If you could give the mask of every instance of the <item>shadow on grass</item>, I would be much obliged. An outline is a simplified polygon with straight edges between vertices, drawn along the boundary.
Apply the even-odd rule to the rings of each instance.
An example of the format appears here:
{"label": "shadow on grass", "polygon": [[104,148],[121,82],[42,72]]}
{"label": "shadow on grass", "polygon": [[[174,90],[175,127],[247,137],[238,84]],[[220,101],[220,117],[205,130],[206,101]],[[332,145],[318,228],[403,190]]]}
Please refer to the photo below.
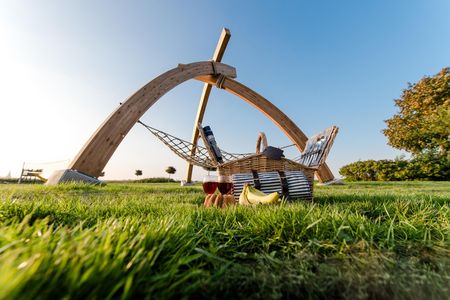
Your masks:
{"label": "shadow on grass", "polygon": [[446,204],[450,204],[450,198],[443,196],[433,195],[425,193],[421,194],[406,195],[378,194],[368,194],[342,194],[318,195],[314,197],[314,203],[321,205],[336,204],[369,202],[374,204],[378,204],[391,203],[401,201],[412,201],[416,202],[423,201],[427,201],[434,204],[438,204],[442,205]]}

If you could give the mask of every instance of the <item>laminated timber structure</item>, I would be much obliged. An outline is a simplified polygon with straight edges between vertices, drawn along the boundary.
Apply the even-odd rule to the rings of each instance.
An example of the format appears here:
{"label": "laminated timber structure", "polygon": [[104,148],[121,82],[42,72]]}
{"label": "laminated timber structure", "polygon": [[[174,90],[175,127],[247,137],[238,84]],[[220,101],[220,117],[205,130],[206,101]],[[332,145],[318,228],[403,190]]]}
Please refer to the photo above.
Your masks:
{"label": "laminated timber structure", "polygon": [[[289,117],[268,100],[247,86],[235,80],[236,76],[236,69],[221,62],[226,46],[230,38],[230,33],[228,29],[223,29],[221,36],[212,60],[182,64],[160,75],[146,84],[127,99],[105,120],[86,143],[69,165],[67,169],[56,172],[48,179],[47,184],[55,184],[71,180],[95,182],[96,178],[102,174],[103,170],[117,148],[128,133],[146,111],[170,90],[188,80],[195,79],[205,83],[194,123],[191,154],[195,154],[199,133],[196,125],[202,121],[212,87],[220,88],[240,98],[260,111],[276,125],[290,140],[301,153],[304,149],[308,138]],[[334,181],[334,176],[325,162],[317,171],[316,175],[320,182],[324,183]],[[187,171],[187,182],[191,181],[192,167],[189,163]]]}

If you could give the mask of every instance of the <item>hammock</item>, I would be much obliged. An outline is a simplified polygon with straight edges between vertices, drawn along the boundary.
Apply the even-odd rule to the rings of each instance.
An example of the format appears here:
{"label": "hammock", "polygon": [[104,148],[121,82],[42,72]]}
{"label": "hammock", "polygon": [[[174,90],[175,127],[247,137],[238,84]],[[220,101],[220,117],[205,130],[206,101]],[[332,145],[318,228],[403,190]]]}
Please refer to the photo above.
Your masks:
{"label": "hammock", "polygon": [[[195,145],[189,142],[162,131],[145,124],[141,120],[137,121],[142,125],[174,152],[177,155],[181,158],[194,165],[209,169],[213,169],[217,167],[217,163],[210,159],[209,154],[207,148],[199,145]],[[224,163],[227,162],[243,158],[249,156],[254,154],[252,153],[246,153],[242,154],[230,153],[220,149]],[[194,146],[196,149],[195,154],[191,155],[191,151]]]}
{"label": "hammock", "polygon": [[[207,147],[196,145],[167,133],[147,125],[139,120],[138,122],[146,128],[167,146],[177,155],[181,158],[194,165],[202,167],[206,169],[215,169],[219,166],[218,163],[211,159]],[[292,161],[303,165],[307,167],[314,167],[318,168],[325,160],[332,145],[338,130],[337,126],[332,126],[308,139],[304,150],[299,157],[292,159]],[[220,149],[223,161],[220,166],[232,161],[235,161],[255,155],[254,153],[246,153],[240,154],[234,153],[230,153]],[[282,149],[296,145],[294,144],[279,148]],[[194,147],[197,150],[192,154],[191,154]]]}

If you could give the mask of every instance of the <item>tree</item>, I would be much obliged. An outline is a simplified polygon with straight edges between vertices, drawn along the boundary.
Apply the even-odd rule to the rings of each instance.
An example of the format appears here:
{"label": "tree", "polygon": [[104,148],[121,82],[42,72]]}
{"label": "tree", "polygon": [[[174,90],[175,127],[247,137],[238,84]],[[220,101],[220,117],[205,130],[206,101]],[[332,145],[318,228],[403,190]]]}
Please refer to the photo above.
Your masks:
{"label": "tree", "polygon": [[169,178],[170,180],[170,175],[173,174],[177,173],[176,172],[176,169],[172,166],[170,166],[164,171],[169,174]]}
{"label": "tree", "polygon": [[425,76],[420,81],[415,84],[408,83],[408,88],[404,90],[401,97],[395,100],[395,105],[399,107],[399,112],[386,121],[387,127],[383,132],[388,139],[388,144],[396,148],[405,150],[417,156],[426,153],[432,153],[442,155],[447,155],[450,147],[450,68],[444,68],[436,75],[429,77]]}
{"label": "tree", "polygon": [[135,174],[137,177],[144,175],[143,174],[142,170],[137,170],[136,169]]}

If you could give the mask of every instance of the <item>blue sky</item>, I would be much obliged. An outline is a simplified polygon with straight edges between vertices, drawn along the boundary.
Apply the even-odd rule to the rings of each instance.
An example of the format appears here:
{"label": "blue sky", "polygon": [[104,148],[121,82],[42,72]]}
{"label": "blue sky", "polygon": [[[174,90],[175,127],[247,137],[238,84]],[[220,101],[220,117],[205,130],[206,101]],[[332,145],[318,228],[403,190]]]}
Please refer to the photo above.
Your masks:
{"label": "blue sky", "polygon": [[[385,126],[384,121],[396,112],[393,100],[399,97],[408,82],[415,82],[425,75],[432,75],[450,64],[450,1],[162,1],[0,1],[0,121],[2,140],[0,151],[0,176],[8,174],[18,175],[23,162],[45,162],[72,159],[101,122],[125,99],[145,83],[178,64],[211,59],[222,27],[228,27],[233,34],[222,62],[236,67],[239,80],[280,107],[308,136],[334,124],[340,127],[340,132],[327,161],[337,177],[340,166],[357,160],[394,158],[402,153],[389,147],[381,131]],[[264,130],[271,145],[280,146],[291,143],[276,127],[260,113],[239,99],[221,90],[213,90],[203,123],[212,126],[220,147],[232,152],[253,151],[257,133]],[[176,178],[184,177],[186,165],[140,126],[136,125],[125,139],[105,169],[108,179],[132,178],[135,169],[142,169],[145,177],[165,175],[164,170],[170,164],[177,168]],[[178,87],[167,94],[145,114],[142,120],[151,125],[186,139],[190,138],[202,84],[193,80]],[[204,172],[199,168],[194,174],[198,179]],[[293,149],[287,155],[297,156]]]}

